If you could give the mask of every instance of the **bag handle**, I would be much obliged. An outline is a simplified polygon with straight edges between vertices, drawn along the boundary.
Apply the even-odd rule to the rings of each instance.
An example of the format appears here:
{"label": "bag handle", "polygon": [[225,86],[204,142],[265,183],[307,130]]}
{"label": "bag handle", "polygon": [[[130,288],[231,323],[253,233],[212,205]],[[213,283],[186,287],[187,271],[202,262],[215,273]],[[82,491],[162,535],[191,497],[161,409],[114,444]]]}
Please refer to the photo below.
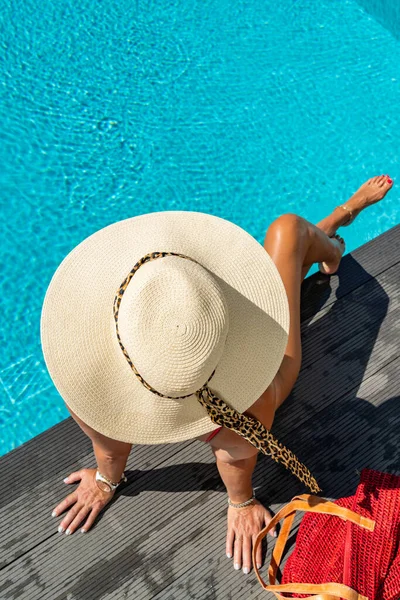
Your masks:
{"label": "bag handle", "polygon": [[[291,502],[286,505],[275,515],[267,526],[257,536],[252,552],[253,566],[259,582],[264,589],[273,592],[278,600],[289,600],[279,592],[291,593],[314,594],[303,600],[333,600],[337,598],[345,600],[369,600],[349,587],[342,584],[333,583],[315,584],[298,583],[279,585],[275,585],[277,572],[295,515],[296,511],[310,512],[333,515],[358,525],[370,531],[374,530],[375,522],[359,514],[320,497],[307,494],[293,497]],[[268,533],[281,519],[285,519],[274,548],[269,569],[269,579],[270,585],[266,585],[259,572],[256,562],[256,552],[263,539]]]}

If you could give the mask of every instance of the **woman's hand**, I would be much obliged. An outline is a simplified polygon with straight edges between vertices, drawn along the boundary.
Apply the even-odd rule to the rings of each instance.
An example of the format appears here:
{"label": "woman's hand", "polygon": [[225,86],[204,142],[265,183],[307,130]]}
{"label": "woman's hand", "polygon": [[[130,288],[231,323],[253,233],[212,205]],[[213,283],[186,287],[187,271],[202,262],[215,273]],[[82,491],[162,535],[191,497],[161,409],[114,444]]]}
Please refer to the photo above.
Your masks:
{"label": "woman's hand", "polygon": [[[228,558],[234,557],[234,568],[238,570],[242,567],[245,574],[250,572],[252,564],[252,551],[253,545],[258,534],[270,521],[272,517],[268,510],[258,501],[254,500],[252,505],[242,508],[238,508],[228,507],[228,514],[227,532],[226,547],[226,553]],[[261,566],[262,562],[262,548],[260,543],[257,553],[257,566]],[[274,527],[270,533],[276,538],[276,531]]]}
{"label": "woman's hand", "polygon": [[90,528],[98,515],[104,507],[113,497],[115,492],[103,492],[97,485],[95,479],[96,469],[83,469],[79,471],[71,473],[63,482],[70,483],[81,482],[77,489],[65,498],[53,511],[52,516],[57,516],[61,514],[69,508],[67,515],[62,519],[58,532],[64,532],[68,535],[73,533],[84,520],[87,519],[80,532],[87,532]]}

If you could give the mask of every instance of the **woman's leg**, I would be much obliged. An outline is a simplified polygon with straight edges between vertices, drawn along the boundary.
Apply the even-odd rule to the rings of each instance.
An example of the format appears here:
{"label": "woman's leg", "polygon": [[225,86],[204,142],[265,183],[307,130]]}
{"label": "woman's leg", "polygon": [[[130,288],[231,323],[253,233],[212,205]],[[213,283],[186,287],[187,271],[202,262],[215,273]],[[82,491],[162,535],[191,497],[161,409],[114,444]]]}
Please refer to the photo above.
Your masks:
{"label": "woman's leg", "polygon": [[[264,242],[264,247],[274,261],[281,276],[288,298],[290,314],[290,327],[288,343],[279,373],[274,382],[275,390],[266,391],[258,401],[251,406],[248,412],[259,418],[267,428],[272,425],[273,415],[271,417],[271,392],[275,391],[277,401],[275,408],[279,407],[290,392],[297,378],[300,369],[301,359],[300,314],[300,302],[301,284],[307,272],[313,263],[323,263],[327,272],[334,273],[338,268],[344,248],[340,241],[332,237],[340,227],[348,224],[351,219],[350,212],[356,217],[363,209],[381,200],[392,187],[394,182],[387,176],[383,175],[372,178],[363,184],[359,189],[345,204],[347,210],[340,207],[335,208],[331,214],[315,225],[294,214],[286,214],[274,221],[268,229]],[[239,438],[236,434],[223,428],[210,442],[213,447],[223,448]],[[260,412],[261,406],[265,406],[264,417]],[[241,446],[246,448],[251,445],[245,442]]]}
{"label": "woman's leg", "polygon": [[335,270],[339,264],[344,248],[335,238],[329,238],[324,231],[297,215],[289,214],[282,216],[272,223],[267,232],[264,242],[264,247],[273,260],[281,276],[286,292],[289,304],[290,318],[289,338],[280,370],[276,382],[276,409],[280,405],[291,390],[297,378],[300,369],[302,354],[300,332],[300,304],[301,284],[308,269],[314,262],[323,262]]}
{"label": "woman's leg", "polygon": [[[270,225],[263,245],[275,263],[280,274],[288,297],[290,316],[290,328],[288,341],[281,367],[273,383],[247,412],[257,418],[268,428],[272,427],[275,411],[289,394],[298,376],[301,362],[300,313],[300,300],[301,282],[312,263],[323,262],[327,270],[334,272],[339,265],[343,251],[343,245],[337,240],[329,237],[349,221],[350,213],[344,209],[338,208],[316,226],[293,214],[284,215]],[[218,469],[227,489],[229,497],[235,502],[243,502],[251,496],[252,475],[256,462],[257,450],[242,438],[224,427],[210,442],[215,455]],[[228,527],[226,548],[228,556],[234,556],[235,569],[243,566],[244,572],[249,572],[251,564],[251,552],[252,542],[262,526],[270,520],[270,513],[258,503],[244,509],[228,509]],[[358,214],[362,209],[382,198],[393,184],[384,176],[370,179],[346,204],[354,215]],[[261,553],[258,558],[261,562]]]}
{"label": "woman's leg", "polygon": [[337,270],[345,247],[336,239],[331,237],[341,227],[347,224],[351,218],[351,212],[354,218],[365,208],[383,198],[394,183],[386,176],[379,176],[369,180],[345,203],[347,210],[340,207],[335,208],[333,212],[315,226],[301,218],[294,215],[285,215],[273,223],[268,230],[264,243],[265,248],[275,262],[284,284],[288,297],[291,320],[288,343],[282,363],[276,378],[277,409],[289,394],[297,378],[300,369],[301,359],[300,318],[300,300],[301,284],[312,263],[324,263],[325,271],[332,274]]}

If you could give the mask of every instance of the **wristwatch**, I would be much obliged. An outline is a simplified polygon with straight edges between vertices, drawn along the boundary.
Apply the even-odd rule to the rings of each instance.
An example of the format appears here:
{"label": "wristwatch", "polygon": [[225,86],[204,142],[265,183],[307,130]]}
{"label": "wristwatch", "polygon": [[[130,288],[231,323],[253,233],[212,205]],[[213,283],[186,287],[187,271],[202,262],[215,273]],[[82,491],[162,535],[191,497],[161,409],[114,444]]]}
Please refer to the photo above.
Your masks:
{"label": "wristwatch", "polygon": [[127,482],[127,478],[123,472],[121,479],[118,483],[114,483],[104,476],[105,475],[100,474],[98,470],[96,470],[95,480],[98,482],[98,486],[101,490],[105,492],[110,493],[116,489],[122,482]]}

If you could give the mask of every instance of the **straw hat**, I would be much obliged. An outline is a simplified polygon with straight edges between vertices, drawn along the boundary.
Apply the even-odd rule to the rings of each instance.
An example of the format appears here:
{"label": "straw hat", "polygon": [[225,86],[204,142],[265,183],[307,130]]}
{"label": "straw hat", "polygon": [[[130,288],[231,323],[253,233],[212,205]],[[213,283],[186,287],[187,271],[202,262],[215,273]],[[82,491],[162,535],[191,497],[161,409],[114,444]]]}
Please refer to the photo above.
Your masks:
{"label": "straw hat", "polygon": [[183,441],[209,432],[217,427],[197,394],[207,383],[211,391],[239,413],[246,411],[268,387],[281,364],[288,337],[289,313],[285,289],[275,265],[263,247],[250,235],[238,226],[224,219],[204,213],[184,211],[165,211],[138,216],[111,224],[86,238],[67,255],[54,273],[46,293],[41,314],[41,339],[45,362],[54,384],[68,406],[88,425],[108,437],[129,443],[154,444]]}

